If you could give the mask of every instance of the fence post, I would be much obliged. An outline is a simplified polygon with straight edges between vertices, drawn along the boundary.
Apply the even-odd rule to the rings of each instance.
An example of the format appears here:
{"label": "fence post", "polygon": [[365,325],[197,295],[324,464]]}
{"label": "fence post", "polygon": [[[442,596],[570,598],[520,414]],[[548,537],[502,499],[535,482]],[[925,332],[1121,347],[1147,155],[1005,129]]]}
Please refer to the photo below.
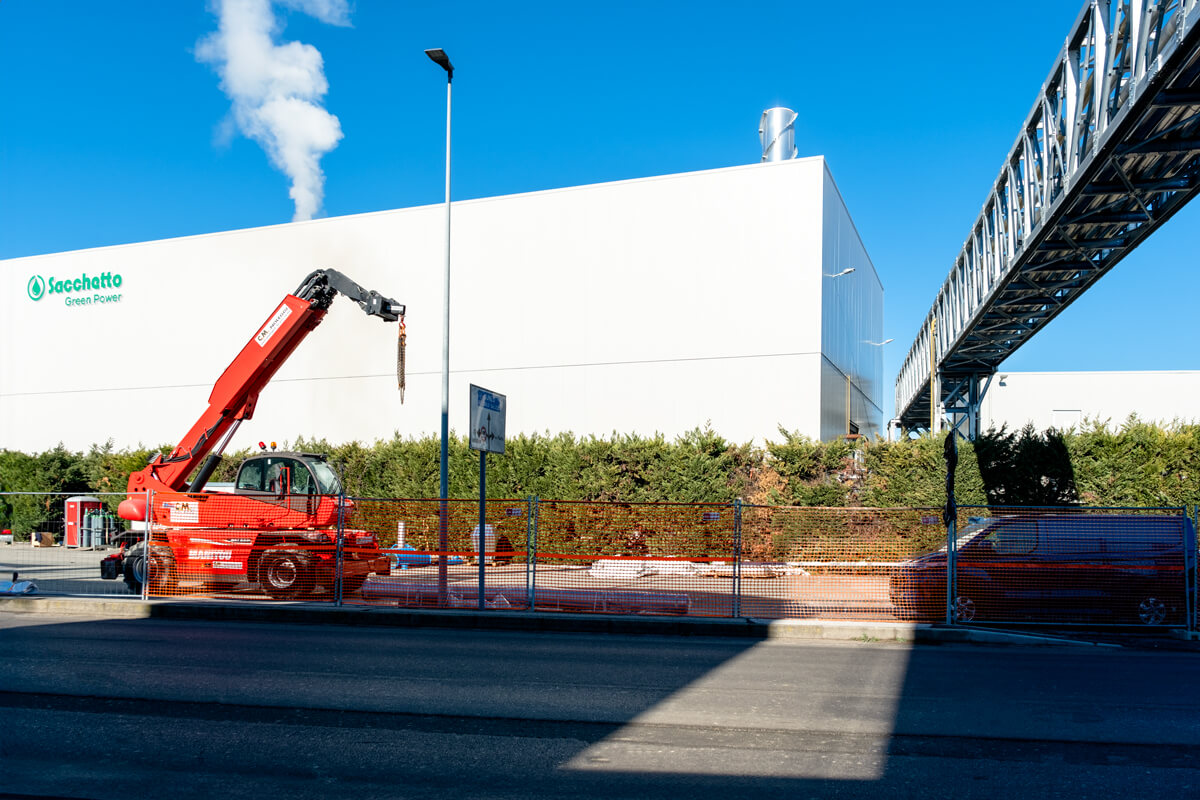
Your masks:
{"label": "fence post", "polygon": [[335,555],[335,606],[341,606],[343,599],[344,553],[344,512],[346,500],[344,488],[338,494],[338,506]]}
{"label": "fence post", "polygon": [[954,600],[956,596],[956,519],[951,519],[947,524],[946,590],[946,624],[954,625]]}
{"label": "fence post", "polygon": [[732,614],[734,618],[741,616],[741,573],[742,551],[742,499],[737,497],[734,501],[734,568]]}
{"label": "fence post", "polygon": [[148,587],[150,582],[151,525],[153,515],[152,511],[153,491],[147,488],[146,493],[146,509],[144,519],[142,560],[143,559],[141,599],[145,601],[149,599]]}
{"label": "fence post", "polygon": [[527,557],[526,584],[528,608],[531,612],[536,610],[537,545],[539,500],[537,495],[533,495],[528,498],[529,508],[527,519],[527,538],[526,547]]}
{"label": "fence post", "polygon": [[[1194,632],[1197,627],[1197,605],[1200,600],[1200,534],[1200,504],[1192,508],[1191,542],[1186,541],[1185,534],[1185,588],[1186,598],[1185,605],[1187,617],[1186,628],[1187,632]],[[1185,517],[1187,512],[1185,507]]]}
{"label": "fence post", "polygon": [[946,473],[945,483],[946,499],[943,515],[943,521],[947,528],[946,585],[947,594],[946,609],[946,625],[954,625],[954,603],[956,596],[956,541],[957,505],[955,495],[955,477],[958,460],[956,431],[952,428],[947,434],[943,444]]}

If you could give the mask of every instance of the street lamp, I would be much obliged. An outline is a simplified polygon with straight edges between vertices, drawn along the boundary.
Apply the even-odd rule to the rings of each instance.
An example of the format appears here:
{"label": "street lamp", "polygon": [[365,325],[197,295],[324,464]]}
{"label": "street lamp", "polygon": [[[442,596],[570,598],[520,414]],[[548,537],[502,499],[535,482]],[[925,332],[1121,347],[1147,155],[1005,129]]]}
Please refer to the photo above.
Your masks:
{"label": "street lamp", "polygon": [[448,431],[449,375],[450,299],[451,203],[450,199],[451,177],[451,88],[454,68],[444,50],[440,48],[424,50],[425,54],[446,72],[447,80],[445,182],[445,247],[442,370],[442,390],[440,434],[439,496],[440,501],[439,518],[439,553],[438,568],[439,606],[445,607],[448,594],[447,552],[448,548]]}
{"label": "street lamp", "polygon": [[864,340],[864,343],[874,346],[879,347],[883,346],[895,340],[893,338],[889,338],[879,342],[877,342],[868,340]]}
{"label": "street lamp", "polygon": [[839,272],[834,274],[824,274],[825,277],[830,278],[836,278],[844,276],[849,274],[855,272],[855,268],[846,268]]}

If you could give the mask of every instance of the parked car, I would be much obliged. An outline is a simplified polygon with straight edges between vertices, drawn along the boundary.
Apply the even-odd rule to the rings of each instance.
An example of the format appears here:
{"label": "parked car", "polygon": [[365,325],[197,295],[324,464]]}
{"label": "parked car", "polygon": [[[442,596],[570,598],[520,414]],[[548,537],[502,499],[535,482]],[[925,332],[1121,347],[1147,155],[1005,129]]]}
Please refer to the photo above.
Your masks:
{"label": "parked car", "polygon": [[[1193,574],[1196,548],[1195,527],[1186,516],[1086,513],[1082,512],[1012,516],[972,520],[956,538],[956,573],[953,615],[957,622],[987,621],[1096,622],[1150,625],[1183,624],[1187,608],[1188,574]],[[910,619],[944,620],[946,607],[946,553],[945,549],[909,560],[900,565],[890,580],[891,599],[899,616]]]}

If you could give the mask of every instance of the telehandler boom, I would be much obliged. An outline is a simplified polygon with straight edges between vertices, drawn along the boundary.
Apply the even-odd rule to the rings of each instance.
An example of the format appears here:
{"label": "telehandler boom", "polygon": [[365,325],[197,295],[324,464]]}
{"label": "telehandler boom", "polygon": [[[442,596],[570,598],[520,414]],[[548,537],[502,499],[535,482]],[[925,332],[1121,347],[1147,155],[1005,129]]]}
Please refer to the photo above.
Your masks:
{"label": "telehandler boom", "polygon": [[[238,425],[253,416],[260,392],[311,331],[322,322],[336,294],[354,300],[368,315],[401,324],[401,347],[405,306],[372,290],[367,290],[338,271],[327,269],[310,272],[294,293],[286,296],[216,381],[205,410],[166,458],[157,453],[146,467],[132,474],[117,514],[123,519],[145,523],[151,531],[149,554],[142,540],[101,562],[102,577],[122,576],[135,592],[147,581],[157,589],[168,590],[185,577],[212,583],[257,582],[274,597],[291,597],[318,588],[333,588],[335,540],[340,515],[343,528],[353,508],[339,500],[341,484],[321,454],[263,452],[246,460],[240,467],[233,494],[203,491]],[[343,590],[355,590],[370,572],[387,567],[374,534],[364,531],[344,531]]]}

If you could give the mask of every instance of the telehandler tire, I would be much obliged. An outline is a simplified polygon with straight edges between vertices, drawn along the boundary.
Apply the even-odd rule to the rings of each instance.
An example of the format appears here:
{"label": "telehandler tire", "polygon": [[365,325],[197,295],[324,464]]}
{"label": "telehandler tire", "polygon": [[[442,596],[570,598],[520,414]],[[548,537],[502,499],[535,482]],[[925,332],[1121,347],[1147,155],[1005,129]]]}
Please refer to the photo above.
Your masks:
{"label": "telehandler tire", "polygon": [[295,599],[305,592],[312,590],[311,571],[308,557],[300,551],[288,548],[277,547],[264,551],[259,568],[259,580],[263,590],[275,599]]}
{"label": "telehandler tire", "polygon": [[149,562],[149,574],[147,578],[147,564],[144,544],[138,543],[129,548],[124,559],[124,580],[129,589],[136,594],[141,594],[143,584],[147,583],[157,593],[169,593],[176,585],[176,580],[174,558],[169,548],[165,546],[152,546]]}
{"label": "telehandler tire", "polygon": [[131,592],[140,596],[145,577],[145,559],[140,545],[136,545],[127,552],[123,561],[123,580]]}

